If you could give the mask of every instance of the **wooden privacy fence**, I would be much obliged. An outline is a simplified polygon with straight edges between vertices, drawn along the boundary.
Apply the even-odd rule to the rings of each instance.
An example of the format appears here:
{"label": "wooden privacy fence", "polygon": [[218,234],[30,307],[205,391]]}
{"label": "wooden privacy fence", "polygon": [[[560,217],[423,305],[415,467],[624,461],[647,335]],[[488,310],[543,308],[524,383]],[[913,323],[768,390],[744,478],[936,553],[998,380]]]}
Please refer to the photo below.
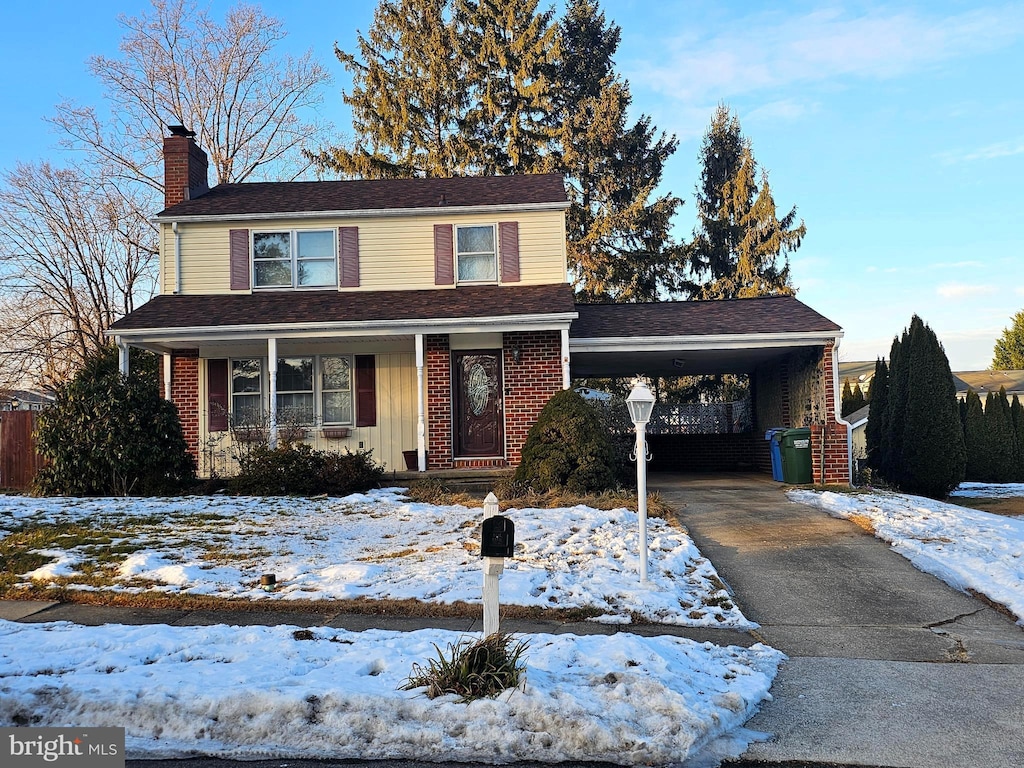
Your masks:
{"label": "wooden privacy fence", "polygon": [[15,490],[27,490],[38,470],[43,464],[42,458],[36,451],[34,436],[38,412],[17,410],[0,412],[0,487]]}

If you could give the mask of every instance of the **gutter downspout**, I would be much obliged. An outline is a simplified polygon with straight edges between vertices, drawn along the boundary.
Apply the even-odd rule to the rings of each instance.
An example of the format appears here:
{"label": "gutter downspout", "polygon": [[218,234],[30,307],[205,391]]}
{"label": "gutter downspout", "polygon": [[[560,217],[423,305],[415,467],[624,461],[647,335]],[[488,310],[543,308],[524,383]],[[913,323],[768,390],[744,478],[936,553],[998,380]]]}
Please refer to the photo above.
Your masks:
{"label": "gutter downspout", "polygon": [[174,236],[175,266],[175,286],[174,295],[181,295],[182,262],[181,243],[181,237],[179,233],[179,226],[177,221],[171,223]]}

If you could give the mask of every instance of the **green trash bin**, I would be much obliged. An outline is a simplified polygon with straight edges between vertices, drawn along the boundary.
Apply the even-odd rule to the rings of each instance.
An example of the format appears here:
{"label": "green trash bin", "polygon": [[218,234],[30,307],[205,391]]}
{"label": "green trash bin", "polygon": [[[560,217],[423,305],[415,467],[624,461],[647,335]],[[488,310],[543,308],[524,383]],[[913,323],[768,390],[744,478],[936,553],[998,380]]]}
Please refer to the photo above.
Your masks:
{"label": "green trash bin", "polygon": [[813,482],[811,444],[811,430],[807,428],[788,429],[783,433],[780,446],[782,465],[783,482],[793,484],[807,484]]}

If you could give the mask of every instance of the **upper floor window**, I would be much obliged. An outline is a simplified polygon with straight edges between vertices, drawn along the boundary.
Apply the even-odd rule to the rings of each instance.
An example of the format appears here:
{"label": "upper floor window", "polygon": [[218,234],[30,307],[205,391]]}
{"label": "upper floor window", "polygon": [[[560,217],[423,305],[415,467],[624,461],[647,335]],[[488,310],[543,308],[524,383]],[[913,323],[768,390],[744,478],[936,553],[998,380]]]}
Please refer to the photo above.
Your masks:
{"label": "upper floor window", "polygon": [[332,287],[337,285],[337,264],[335,234],[332,230],[295,230],[291,231],[253,232],[253,268],[255,288],[322,287]]}
{"label": "upper floor window", "polygon": [[493,225],[456,226],[456,254],[458,282],[495,282],[497,278],[497,270],[495,240],[495,229]]}

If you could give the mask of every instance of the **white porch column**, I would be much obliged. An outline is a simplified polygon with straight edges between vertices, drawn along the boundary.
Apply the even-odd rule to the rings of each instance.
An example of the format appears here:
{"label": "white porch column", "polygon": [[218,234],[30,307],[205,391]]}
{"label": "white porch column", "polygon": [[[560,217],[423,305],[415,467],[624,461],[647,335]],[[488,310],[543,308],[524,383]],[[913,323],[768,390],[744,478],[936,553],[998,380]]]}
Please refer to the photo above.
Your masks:
{"label": "white porch column", "polygon": [[570,373],[569,333],[568,329],[561,330],[561,350],[562,366],[563,388],[565,390],[569,389],[571,384]]}
{"label": "white porch column", "polygon": [[418,471],[426,472],[426,446],[424,389],[425,365],[424,334],[416,334],[415,338],[416,352],[417,386],[417,453]]}
{"label": "white porch column", "polygon": [[277,338],[268,338],[268,345],[269,402],[268,406],[269,422],[268,428],[269,438],[269,446],[272,450],[277,448],[278,439],[277,386]]}
{"label": "white porch column", "polygon": [[163,353],[163,375],[164,399],[169,401],[172,400],[172,355],[169,353]]}
{"label": "white porch column", "polygon": [[118,348],[119,362],[119,370],[122,376],[127,377],[129,374],[129,348],[127,344],[123,343],[120,337],[116,337],[115,340]]}

